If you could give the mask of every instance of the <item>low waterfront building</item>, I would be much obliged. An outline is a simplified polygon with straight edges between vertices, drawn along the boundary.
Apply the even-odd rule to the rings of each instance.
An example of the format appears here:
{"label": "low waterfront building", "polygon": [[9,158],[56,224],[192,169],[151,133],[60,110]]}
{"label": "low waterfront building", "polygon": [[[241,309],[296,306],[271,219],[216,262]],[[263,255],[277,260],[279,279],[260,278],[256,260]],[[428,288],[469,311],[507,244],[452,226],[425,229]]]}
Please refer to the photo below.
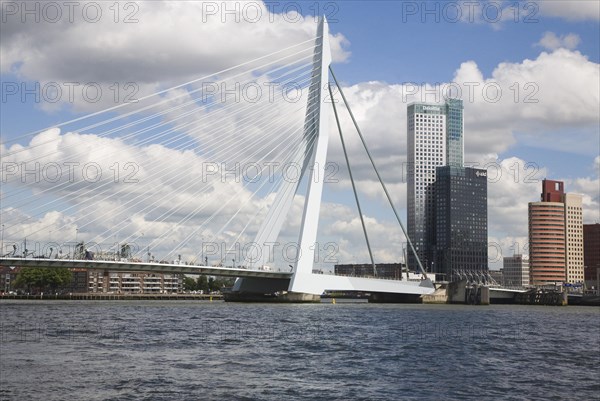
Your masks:
{"label": "low waterfront building", "polygon": [[335,275],[359,277],[375,277],[393,279],[400,279],[402,273],[406,266],[402,263],[381,263],[375,265],[377,273],[374,272],[372,264],[341,264],[333,266]]}
{"label": "low waterfront building", "polygon": [[499,285],[503,285],[504,279],[503,269],[499,269],[501,270],[489,270],[488,272],[490,277]]}
{"label": "low waterfront building", "polygon": [[73,268],[68,270],[70,270],[72,274],[72,279],[71,283],[68,287],[67,291],[73,293],[83,293],[87,292],[88,284],[88,270],[83,268]]}
{"label": "low waterfront building", "polygon": [[19,267],[11,266],[0,266],[0,284],[1,286],[0,291],[7,293],[14,290],[14,283],[16,279],[20,269]]}
{"label": "low waterfront building", "polygon": [[[416,281],[420,281],[425,277],[419,272],[408,272],[405,263],[381,263],[375,265],[377,271],[375,275],[372,264],[340,264],[334,266],[334,275],[357,277],[373,277],[385,279]],[[427,277],[433,282],[437,282],[438,276],[434,273],[427,273]]]}
{"label": "low waterfront building", "polygon": [[109,271],[89,270],[88,291],[93,293],[104,292],[104,293],[131,294],[142,293],[147,294],[178,293],[183,291],[183,276],[179,274],[132,272],[121,272]]}
{"label": "low waterfront building", "polygon": [[516,254],[516,255],[505,257],[503,259],[503,278],[502,285],[505,287],[525,287],[529,285],[529,259],[527,255]]}

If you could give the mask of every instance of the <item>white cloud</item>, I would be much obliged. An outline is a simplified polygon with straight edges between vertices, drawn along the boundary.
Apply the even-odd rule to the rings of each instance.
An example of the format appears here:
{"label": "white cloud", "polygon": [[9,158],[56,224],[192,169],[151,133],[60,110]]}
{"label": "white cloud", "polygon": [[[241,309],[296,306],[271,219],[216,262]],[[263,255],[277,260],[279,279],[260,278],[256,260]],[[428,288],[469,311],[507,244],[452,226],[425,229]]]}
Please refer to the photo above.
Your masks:
{"label": "white cloud", "polygon": [[589,20],[596,21],[600,20],[600,2],[592,0],[540,0],[533,4],[538,6],[542,15],[552,17],[561,18],[570,21],[584,21]]}
{"label": "white cloud", "polygon": [[[135,23],[114,22],[114,5],[103,2],[89,2],[96,7],[101,7],[101,19],[93,24],[81,16],[82,3],[71,23],[66,9],[62,11],[64,18],[53,24],[43,18],[37,23],[31,19],[22,24],[20,14],[6,15],[7,22],[2,24],[2,41],[0,45],[0,69],[3,74],[13,73],[17,78],[40,82],[42,86],[54,82],[66,89],[64,83],[78,83],[75,93],[80,102],[82,96],[79,92],[85,84],[99,83],[105,92],[112,93],[110,87],[117,83],[123,92],[128,83],[136,84],[137,98],[156,91],[160,87],[169,87],[234,66],[303,42],[310,46],[315,35],[317,25],[314,18],[271,13],[264,3],[256,1],[238,1],[230,7],[226,2],[151,1],[126,4],[136,4]],[[349,57],[347,38],[339,33],[329,37],[334,61],[343,62]],[[97,110],[109,106],[103,102],[92,104],[78,105]],[[278,58],[296,52],[303,47],[296,47],[280,54]],[[238,11],[226,14],[225,8]],[[280,60],[280,66],[288,61]],[[130,14],[123,12],[122,18]]]}
{"label": "white cloud", "polygon": [[566,192],[573,193],[578,193],[582,195],[583,217],[584,223],[594,223],[600,221],[600,180],[596,174],[596,177],[582,177],[574,179],[564,179]]}
{"label": "white cloud", "polygon": [[[321,215],[319,234],[320,238],[325,238],[340,246],[336,257],[340,263],[368,263],[370,260],[361,222],[354,205],[348,206],[335,203],[324,203]],[[394,220],[382,221],[367,215],[364,219],[373,255],[376,263],[387,263],[396,262],[402,259],[402,247],[405,241],[400,228]]]}
{"label": "white cloud", "polygon": [[521,254],[528,255],[529,249],[528,244],[529,240],[527,234],[524,236],[510,236],[498,237],[491,234],[488,238],[488,255],[489,265],[491,269],[497,270],[503,267],[503,258],[517,254]]}
{"label": "white cloud", "polygon": [[541,190],[541,180],[546,177],[546,170],[519,158],[513,157],[502,160],[491,157],[480,167],[487,166],[488,172],[488,204],[489,230],[493,235],[502,237],[507,236],[527,236],[528,224],[528,203],[539,201]]}
{"label": "white cloud", "polygon": [[[488,154],[505,152],[515,145],[517,137],[529,136],[532,146],[555,146],[594,158],[597,147],[598,129],[600,118],[597,110],[600,99],[597,89],[600,85],[599,66],[578,52],[560,49],[550,53],[542,52],[537,58],[517,63],[501,63],[495,68],[490,77],[485,77],[474,61],[463,62],[455,72],[453,82],[460,87],[465,109],[465,161],[478,162]],[[346,87],[344,91],[371,150],[386,174],[386,180],[396,181],[402,178],[398,168],[406,160],[406,106],[413,101],[440,102],[444,100],[442,93],[449,83],[433,83],[419,86],[390,84],[379,82],[366,82]],[[342,126],[353,164],[360,168],[368,168],[369,164],[353,126],[344,109],[340,107]],[[333,133],[332,150],[334,161],[343,161],[336,128],[332,122],[331,129]],[[578,135],[578,141],[569,140],[575,129]]]}
{"label": "white cloud", "polygon": [[561,48],[565,48],[571,50],[576,49],[579,44],[581,40],[577,34],[571,33],[564,35],[558,36],[553,32],[545,32],[543,36],[540,40],[536,45],[544,48],[548,50],[555,50]]}
{"label": "white cloud", "polygon": [[[35,137],[24,151],[13,153],[20,147],[2,148],[3,167],[16,166],[16,171],[3,169],[3,201],[2,220],[6,227],[5,239],[15,241],[27,237],[33,241],[47,240],[50,230],[64,241],[75,241],[75,228],[79,228],[79,239],[99,243],[105,247],[112,242],[130,241],[147,245],[154,241],[153,249],[164,252],[183,241],[188,254],[197,255],[201,236],[211,237],[232,215],[227,211],[238,210],[248,221],[262,206],[263,201],[252,196],[252,192],[234,179],[224,180],[218,175],[201,175],[207,160],[189,151],[170,149],[162,145],[130,146],[120,140],[73,133],[60,134],[58,128],[42,133]],[[218,212],[209,225],[204,224],[206,220]],[[23,190],[33,192],[28,196],[18,195]],[[228,236],[222,235],[211,240],[226,240]],[[191,235],[193,240],[186,243],[185,238]],[[23,174],[26,169],[37,173]],[[21,210],[18,214],[11,212],[17,208]],[[36,201],[37,197],[44,200],[41,204]]]}

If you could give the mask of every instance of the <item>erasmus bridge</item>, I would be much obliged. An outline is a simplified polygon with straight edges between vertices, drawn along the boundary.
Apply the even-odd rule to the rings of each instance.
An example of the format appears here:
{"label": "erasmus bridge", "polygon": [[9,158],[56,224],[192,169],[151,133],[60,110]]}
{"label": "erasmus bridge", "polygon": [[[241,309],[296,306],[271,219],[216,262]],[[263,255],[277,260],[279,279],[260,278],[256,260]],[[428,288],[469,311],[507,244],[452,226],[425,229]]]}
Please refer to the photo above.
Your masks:
{"label": "erasmus bridge", "polygon": [[[284,106],[275,110],[274,102],[261,102],[216,104],[220,94],[218,84],[206,85],[202,78],[142,98],[136,109],[98,122],[94,120],[103,112],[116,111],[121,105],[91,115],[87,126],[78,128],[78,132],[92,132],[100,138],[109,138],[136,145],[150,147],[157,143],[182,151],[199,152],[194,144],[211,145],[206,158],[229,160],[279,160],[278,166],[289,165],[301,166],[298,180],[255,181],[241,189],[232,185],[220,191],[179,174],[177,160],[172,161],[173,171],[151,171],[151,178],[159,182],[169,176],[170,195],[164,196],[147,189],[125,193],[125,189],[111,189],[111,179],[99,180],[90,189],[65,180],[39,189],[6,184],[2,194],[4,204],[10,200],[27,212],[15,217],[3,210],[3,227],[15,237],[54,230],[56,236],[73,227],[81,234],[94,225],[106,230],[96,235],[97,242],[120,235],[122,243],[130,243],[144,236],[131,228],[141,216],[157,228],[152,244],[165,243],[177,234],[179,242],[172,244],[170,253],[174,255],[192,247],[193,241],[211,235],[215,238],[227,232],[232,239],[240,239],[254,222],[258,228],[254,237],[255,250],[237,267],[209,266],[205,257],[196,258],[204,263],[171,263],[125,259],[113,260],[56,255],[36,257],[25,250],[22,256],[6,252],[0,259],[0,264],[30,267],[61,267],[143,272],[179,273],[238,277],[231,292],[238,294],[284,294],[290,301],[310,301],[327,291],[349,291],[416,296],[433,293],[435,289],[423,268],[404,228],[345,96],[331,68],[328,24],[324,16],[319,22],[315,39],[292,46],[281,51],[219,72],[221,81],[262,83],[268,78],[282,85],[289,83],[305,88],[303,102],[284,102]],[[315,249],[328,152],[330,116],[335,118],[366,243],[374,273],[376,267],[342,131],[332,87],[340,94],[392,210],[407,240],[408,250],[415,255],[423,279],[415,281],[317,274],[314,270]],[[303,194],[303,209],[297,235],[298,258],[283,271],[263,268],[268,264],[269,246],[277,241],[286,221],[294,211],[294,197]],[[16,144],[3,150],[3,159],[34,163],[61,150],[53,143],[61,139],[65,147],[68,135],[46,133],[25,147]],[[237,124],[254,123],[247,133],[235,131],[227,139],[223,133],[225,117],[233,115]],[[62,211],[80,211],[77,216],[50,224],[41,219],[62,206]],[[255,195],[263,195],[262,206],[247,212]],[[72,147],[83,160],[92,149]],[[179,191],[192,190],[192,199],[179,200]],[[210,101],[198,111],[198,99],[191,94],[197,94]],[[208,228],[210,222],[223,223],[217,231]],[[11,164],[5,163],[3,174],[8,175]],[[230,224],[241,216],[249,221]],[[129,210],[131,215],[118,217],[123,210]],[[94,206],[99,202],[107,203],[104,208]],[[83,117],[68,123],[83,123]],[[203,222],[193,219],[201,213]],[[283,97],[287,93],[276,93],[275,97]]]}

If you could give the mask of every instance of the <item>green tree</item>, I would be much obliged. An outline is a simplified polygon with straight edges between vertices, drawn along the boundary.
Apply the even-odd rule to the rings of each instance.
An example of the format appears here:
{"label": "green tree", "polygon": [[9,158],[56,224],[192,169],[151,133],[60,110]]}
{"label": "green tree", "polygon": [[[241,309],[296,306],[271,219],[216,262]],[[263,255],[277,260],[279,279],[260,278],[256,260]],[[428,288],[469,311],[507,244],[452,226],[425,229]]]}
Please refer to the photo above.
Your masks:
{"label": "green tree", "polygon": [[183,285],[183,289],[186,291],[196,291],[197,289],[197,281],[190,277],[185,276],[187,277],[184,277]]}
{"label": "green tree", "polygon": [[46,268],[44,272],[45,274],[46,287],[55,292],[57,289],[66,287],[71,284],[73,276],[71,271],[67,268],[55,267],[57,268]]}
{"label": "green tree", "polygon": [[46,268],[42,268],[24,267],[18,274],[15,283],[15,288],[26,288],[31,291],[33,289],[39,291],[49,291],[54,292],[60,288],[68,286],[72,280],[72,272],[67,268],[60,267]]}
{"label": "green tree", "polygon": [[14,284],[15,288],[29,288],[27,289],[36,288],[42,288],[44,281],[43,276],[43,272],[41,268],[37,268],[25,267],[20,270],[18,274]]}
{"label": "green tree", "polygon": [[208,283],[209,291],[219,291],[224,287],[232,287],[235,281],[235,278],[227,277],[211,277],[208,279]]}
{"label": "green tree", "polygon": [[198,290],[202,290],[204,293],[208,293],[209,292],[209,288],[207,276],[203,275],[200,275],[197,280],[197,288]]}

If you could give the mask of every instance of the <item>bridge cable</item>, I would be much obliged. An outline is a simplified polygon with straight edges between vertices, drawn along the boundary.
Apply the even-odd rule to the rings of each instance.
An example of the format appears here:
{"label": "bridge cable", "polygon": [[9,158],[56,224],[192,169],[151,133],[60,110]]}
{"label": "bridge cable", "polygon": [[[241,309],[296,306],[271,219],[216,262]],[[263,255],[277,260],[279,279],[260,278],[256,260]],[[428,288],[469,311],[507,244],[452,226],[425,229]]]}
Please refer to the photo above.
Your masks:
{"label": "bridge cable", "polygon": [[365,223],[356,188],[347,152],[339,119],[335,102],[331,88],[331,84],[328,84],[328,89],[330,96],[336,122],[340,138],[345,159],[347,166],[358,211],[369,254],[369,255],[373,269],[374,275],[377,276],[377,269],[375,264],[371,247],[366,228]]}
{"label": "bridge cable", "polygon": [[383,189],[398,222],[417,261],[419,267],[425,279],[428,278],[425,270],[423,267],[415,249],[401,220],[385,184],[381,177],[364,139],[361,131],[352,112],[348,102],[341,87],[338,82],[331,66],[329,66],[329,70],[331,73],[336,85],[339,90],[345,105],[350,115],[359,136],[380,183]]}
{"label": "bridge cable", "polygon": [[[95,192],[102,188],[113,184],[113,180],[110,176],[109,178],[103,179],[104,183],[84,192],[79,194],[74,198],[82,197]],[[39,192],[38,195],[53,190],[60,189],[64,190],[71,186],[75,186],[79,183],[75,180],[67,185],[68,181],[53,187],[48,188]],[[165,142],[161,143],[163,146],[174,141],[179,137],[182,138],[187,137],[201,129],[203,127],[197,127],[182,134],[179,134]],[[192,144],[203,138],[199,137],[193,137],[183,143],[172,149],[177,151],[178,149],[185,150],[186,145]],[[219,141],[224,145],[231,139],[227,137],[222,139],[214,138],[203,142],[203,145],[212,145],[216,145]],[[61,201],[64,198],[68,198],[71,202],[74,199],[71,194],[67,194],[45,204],[33,209],[34,210],[38,209],[41,207],[46,207],[53,203]],[[203,133],[203,136],[207,136],[211,134],[219,133],[220,127],[215,128],[217,129],[211,129]],[[237,123],[240,123],[245,120],[252,120],[257,111],[237,121]],[[30,199],[32,200],[19,204],[22,206],[35,202],[35,198]],[[43,212],[32,215],[25,220],[29,220],[32,218],[44,213],[46,209],[42,211]],[[104,199],[105,200],[118,195],[123,189]],[[260,106],[260,109],[267,109],[272,106],[268,104],[266,105]],[[134,155],[142,155],[143,149],[138,150]],[[64,211],[68,210],[77,206],[82,206],[82,204],[76,205],[63,210]],[[168,174],[168,172],[164,172],[159,178]],[[196,146],[190,150],[196,150],[200,146]],[[174,129],[170,128],[164,132],[168,132]],[[216,149],[223,147],[220,144]],[[28,191],[25,189],[19,192]],[[251,107],[247,106],[244,109]],[[198,121],[204,120],[203,118]],[[299,82],[305,82],[305,80]]]}
{"label": "bridge cable", "polygon": [[[60,200],[65,199],[73,200],[73,199],[72,195],[63,195],[54,201],[50,202],[53,203]],[[166,133],[175,131],[172,128],[170,129],[162,132],[157,135],[153,133],[154,139],[158,136],[164,136],[165,134]],[[159,201],[154,201],[154,202],[145,208],[144,210],[153,209],[155,210],[156,206],[155,206],[158,202]],[[141,132],[149,131],[149,130],[157,127],[162,125],[164,124],[159,124],[161,125],[155,125],[149,128],[145,128],[141,131],[137,131],[134,135],[138,133]],[[142,193],[129,201],[125,204],[129,204],[137,199],[141,197],[146,193],[142,191]],[[271,125],[275,125],[274,123],[283,120],[281,119],[283,118],[279,117],[278,118],[271,120],[271,121],[267,126]],[[125,221],[121,222],[126,224],[125,225],[120,227],[118,231],[121,231],[131,224],[133,224],[133,222],[126,223]],[[183,222],[188,220],[192,217],[194,212],[192,212],[192,213],[178,224],[179,225]],[[153,175],[152,173],[153,178],[156,178],[156,176],[164,176],[165,174],[161,172],[160,173],[162,174],[156,174],[156,171]],[[144,142],[148,142],[148,138],[147,138],[142,141],[137,141],[139,142],[133,145],[143,144]],[[169,216],[175,211],[179,210],[180,207],[175,207],[177,208],[171,209],[172,211],[166,216]],[[224,146],[227,139],[223,138],[222,138],[217,142],[221,142]],[[161,144],[163,145],[170,142],[174,142],[174,138],[170,138],[166,143],[164,142]],[[121,126],[121,127],[117,129],[113,129],[107,132],[114,132],[119,130],[123,128],[123,126]],[[31,235],[35,233],[43,231],[45,227],[42,228],[29,235]],[[66,209],[70,209],[77,206],[82,206],[82,204],[78,204],[68,208]],[[64,186],[66,187],[62,189],[65,189],[75,184],[69,184]],[[87,195],[87,193],[83,194],[81,194],[75,198],[78,198],[83,197],[83,195]],[[129,123],[125,125],[127,126],[131,126],[136,124],[135,123]],[[258,108],[262,109],[269,105],[263,105]],[[90,224],[89,220],[87,223],[80,227],[80,228]],[[95,220],[92,221],[94,221],[105,215],[101,215],[103,216],[96,216]],[[297,68],[290,71],[291,72],[295,72],[299,69]],[[190,124],[184,124],[186,125],[175,127],[178,128],[183,127],[188,125]],[[167,112],[174,109],[175,108],[171,108],[166,110],[166,113]],[[288,73],[283,74],[280,78],[290,73],[288,72]],[[287,141],[283,141],[279,144],[285,144],[286,142]],[[116,191],[118,192],[117,193],[113,195],[117,195],[122,191]],[[157,115],[164,114],[165,110],[162,112]],[[266,141],[265,146],[266,146],[270,143]],[[283,130],[283,132],[289,132],[289,130]],[[66,224],[64,224],[60,227],[66,227]],[[33,216],[29,216],[28,220],[32,218]],[[245,120],[249,117],[244,117],[243,120]],[[130,134],[129,134],[125,137],[130,136],[134,136]],[[175,149],[176,149],[182,145],[178,145]],[[209,130],[209,134],[210,132],[211,131],[216,131],[214,130]],[[142,153],[140,150],[137,154]],[[81,220],[81,217],[76,220]],[[299,75],[303,77],[304,74]],[[176,108],[180,108],[178,105]],[[134,112],[130,114],[134,114],[136,112]],[[188,115],[188,112],[184,113]],[[207,143],[203,143],[204,146]],[[178,183],[181,180],[177,180]],[[56,189],[56,185],[55,187],[52,189]],[[98,188],[99,187],[94,188],[97,190]],[[194,211],[198,211],[198,207],[197,209]],[[101,237],[104,234],[100,234]],[[138,235],[136,239],[140,237]],[[156,240],[160,240],[160,236],[159,238]],[[268,153],[272,153],[273,151],[272,151]],[[132,238],[130,236],[128,239]],[[212,141],[217,138],[214,138]],[[257,152],[256,153],[260,152],[260,150]],[[189,135],[189,131],[187,134]],[[198,140],[198,138],[194,139]],[[275,150],[277,147],[274,149],[272,150]],[[101,185],[101,187],[103,186],[105,185]],[[299,67],[302,68],[303,66]],[[165,216],[165,214],[162,215]],[[290,138],[285,138],[288,139]],[[198,148],[197,146],[196,149]],[[86,203],[88,202],[83,202]]]}
{"label": "bridge cable", "polygon": [[[171,90],[182,88],[189,85],[220,74],[234,70],[239,67],[247,65],[253,62],[267,58],[274,55],[315,40],[311,38],[311,39],[304,41],[274,52],[242,63],[205,76],[200,78],[195,79],[179,85],[169,88],[141,97],[137,102],[159,95],[163,94]],[[82,116],[62,123],[54,126],[55,127],[59,127],[107,112],[122,108],[130,103],[121,103],[121,104]],[[1,142],[3,144],[14,142],[20,139],[25,138],[39,133],[47,129],[43,129],[41,130],[33,131],[11,139]]]}
{"label": "bridge cable", "polygon": [[[163,104],[173,102],[178,99],[198,92],[202,92],[205,89],[203,87],[196,89],[187,91],[183,94],[168,98],[164,98],[160,101],[112,118],[101,121],[76,130],[80,135],[90,130],[117,120],[137,114]],[[152,115],[121,125],[103,132],[94,134],[100,138],[119,131],[136,125],[166,114],[174,110],[182,108],[189,105],[197,103],[198,99],[192,97],[192,100],[179,105],[170,107]],[[20,149],[14,150],[7,149],[3,156],[6,157],[44,145],[59,140],[57,138],[25,147]],[[269,74],[296,64],[300,61],[312,57],[309,55],[266,72],[255,78],[255,80],[261,77],[267,77]],[[122,139],[127,139],[147,130],[156,127],[156,125],[151,127],[136,131],[120,137]],[[240,76],[247,74],[247,70],[222,80],[217,81],[222,84]],[[312,64],[308,63],[287,72],[279,77],[279,78]],[[40,133],[53,128],[57,128],[66,124],[48,127],[38,131]],[[287,56],[269,63],[264,64],[262,67],[278,62],[291,56]],[[30,160],[30,162],[58,152],[56,151],[35,158]],[[222,95],[222,90],[211,94],[215,99],[217,95]],[[191,112],[187,112],[178,118],[197,112],[197,108]],[[208,101],[200,110],[207,108],[212,104]],[[133,103],[124,103],[123,107]],[[312,49],[308,48],[300,52],[303,52]],[[163,125],[166,123],[162,123],[157,126]],[[171,124],[172,120],[167,122]],[[3,166],[2,171],[5,171]]]}
{"label": "bridge cable", "polygon": [[[101,185],[87,191],[76,196],[76,198],[82,197],[92,193],[103,187],[112,184],[112,180],[110,177],[102,181],[107,181]],[[68,195],[64,195],[55,200],[45,204],[44,206],[48,206],[48,204],[54,203],[59,201],[64,198],[68,198],[71,202],[73,198],[71,194]],[[219,139],[218,137],[216,142],[220,142],[226,145],[226,142],[230,140],[230,139],[226,137]],[[219,127],[215,128],[217,129],[211,129],[204,134],[209,134],[218,133]],[[186,142],[183,146],[197,141],[200,138],[192,138]],[[273,122],[281,120],[285,123],[284,118],[278,117],[277,119],[271,120],[271,123],[267,124],[267,126],[272,125]],[[104,199],[112,198],[120,194],[125,188],[115,193]],[[63,210],[64,211],[74,208],[78,206],[80,207],[84,204],[75,204]],[[270,104],[260,105],[260,109],[270,108],[272,106]],[[198,128],[195,129],[184,134],[180,134],[179,136],[189,136],[190,133],[198,130]],[[244,120],[251,119],[253,115],[249,115],[238,121],[238,123]],[[158,175],[159,178],[168,175],[167,170]],[[78,183],[74,182],[75,183],[71,183],[64,188],[76,185]],[[27,220],[39,215],[41,214],[37,212],[37,214],[30,216]],[[208,143],[216,141],[214,139],[202,144],[205,145]],[[134,199],[139,199],[143,193],[135,197]],[[46,228],[44,227],[35,232],[43,231]],[[220,145],[216,149],[222,148],[225,146]],[[179,182],[186,177],[183,177],[177,181]],[[180,146],[176,147],[175,149],[184,147]],[[167,132],[171,130],[172,129],[167,130],[162,132]],[[198,149],[198,145],[196,147],[192,149]],[[136,153],[141,154],[141,150]],[[30,203],[34,201],[30,201],[25,203]],[[249,106],[244,107],[249,109]],[[91,211],[88,215],[93,213]],[[90,223],[89,220],[86,225]],[[306,80],[300,81],[305,82]],[[60,187],[60,185],[55,187]]]}
{"label": "bridge cable", "polygon": [[[287,162],[292,156],[295,160],[297,157],[297,153],[303,149],[297,149],[295,152],[286,156],[285,161],[274,171],[281,171],[283,175],[283,169],[287,164]],[[312,136],[311,140],[305,145],[310,149],[312,149],[316,136]],[[215,238],[223,232],[226,226],[230,222],[227,222],[225,226],[221,227],[221,228],[217,234],[213,235],[213,238]],[[279,189],[281,190],[284,179],[282,174],[282,178],[280,180]],[[319,110],[313,106],[313,110],[309,111],[311,115]],[[188,239],[193,234],[199,230],[206,222],[203,225],[197,228],[193,233],[188,236]],[[313,133],[316,128],[313,123],[311,129]],[[304,143],[304,138],[299,139],[299,144]],[[292,148],[293,150],[295,145],[293,146],[287,145],[286,149]],[[258,214],[258,212],[251,218],[254,220]],[[208,220],[212,220],[212,219],[216,213],[208,219]],[[251,196],[254,197],[258,191],[258,190]],[[248,225],[247,224],[243,231],[245,231]],[[293,131],[298,132],[300,128]],[[241,232],[236,241],[240,237],[242,233]],[[260,185],[262,187],[267,183]],[[273,203],[270,207],[274,207]],[[274,187],[278,185],[273,185]],[[237,213],[235,214],[239,213],[239,209]]]}
{"label": "bridge cable", "polygon": [[[176,225],[178,226],[184,223],[195,215],[198,211],[202,209],[203,208],[198,207]],[[286,149],[290,147],[290,144],[294,143],[288,141],[291,136],[301,128],[299,128],[292,131],[292,134],[288,135],[288,137],[284,140],[280,142],[278,146],[283,145],[287,143]],[[204,224],[199,227],[183,241],[181,242],[187,242],[191,236],[193,234],[199,230]],[[263,149],[267,147],[268,147],[268,143],[263,146]],[[208,220],[213,220],[211,219],[215,216],[213,214]],[[289,132],[289,126],[288,129],[284,130],[284,132]],[[268,152],[267,155],[277,148],[276,146],[272,151]],[[224,230],[224,226],[220,231],[218,232],[222,232]],[[166,233],[160,237],[158,238],[162,238]],[[284,125],[289,125],[284,122]],[[260,187],[264,186],[264,184]],[[227,204],[229,203],[228,201]],[[223,208],[219,209],[220,210]],[[206,220],[205,223],[207,222]]]}

